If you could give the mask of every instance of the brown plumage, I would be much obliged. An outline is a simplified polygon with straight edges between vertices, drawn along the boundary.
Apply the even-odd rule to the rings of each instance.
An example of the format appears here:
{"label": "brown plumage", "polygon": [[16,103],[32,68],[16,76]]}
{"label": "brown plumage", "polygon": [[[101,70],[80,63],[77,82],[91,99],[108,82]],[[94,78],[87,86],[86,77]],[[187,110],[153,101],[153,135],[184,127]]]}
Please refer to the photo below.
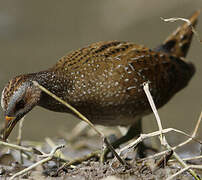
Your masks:
{"label": "brown plumage", "polygon": [[[111,125],[122,125],[126,126],[135,124],[136,120],[151,112],[150,106],[143,90],[142,86],[143,82],[149,81],[151,93],[158,108],[164,105],[173,95],[186,86],[196,70],[191,63],[187,63],[184,59],[187,53],[192,37],[192,31],[189,25],[186,23],[180,27],[161,45],[153,50],[147,48],[133,43],[127,42],[111,41],[94,43],[87,47],[72,52],[66,56],[62,57],[53,67],[47,70],[35,73],[22,75],[15,77],[7,84],[2,93],[1,103],[6,117],[6,126],[4,132],[4,139],[6,139],[17,122],[36,105],[55,111],[72,113],[68,109],[33,85],[32,81],[36,81],[40,84],[59,97],[68,102],[88,118],[94,123],[108,126]],[[193,26],[195,26],[199,13],[197,10],[190,19]]]}

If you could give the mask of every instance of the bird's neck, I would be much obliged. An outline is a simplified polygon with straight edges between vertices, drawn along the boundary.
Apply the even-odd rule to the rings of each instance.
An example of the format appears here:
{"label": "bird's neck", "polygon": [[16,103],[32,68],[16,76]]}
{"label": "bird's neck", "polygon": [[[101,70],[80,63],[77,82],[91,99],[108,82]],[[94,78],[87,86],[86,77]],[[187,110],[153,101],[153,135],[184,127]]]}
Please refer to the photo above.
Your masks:
{"label": "bird's neck", "polygon": [[37,73],[36,73],[33,80],[37,81],[38,83],[56,95],[60,97],[61,96],[62,96],[64,90],[66,90],[66,86],[68,85],[68,78],[64,76],[57,72],[51,71],[42,71]]}

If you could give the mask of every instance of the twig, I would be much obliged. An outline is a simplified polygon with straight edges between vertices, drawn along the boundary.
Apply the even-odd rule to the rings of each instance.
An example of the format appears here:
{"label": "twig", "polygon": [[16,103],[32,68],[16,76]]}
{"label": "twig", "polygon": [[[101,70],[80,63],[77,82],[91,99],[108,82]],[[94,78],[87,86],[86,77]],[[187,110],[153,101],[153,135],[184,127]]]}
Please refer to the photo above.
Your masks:
{"label": "twig", "polygon": [[168,22],[174,22],[180,20],[188,23],[189,26],[192,24],[189,19],[177,17],[167,18],[160,17],[163,21]]}
{"label": "twig", "polygon": [[47,154],[47,157],[39,161],[32,165],[27,168],[23,169],[25,170],[20,171],[12,176],[10,179],[10,180],[14,179],[14,178],[26,173],[37,166],[46,162],[47,162],[53,158],[56,151],[60,149],[65,147],[65,145],[58,145],[60,146],[56,146],[55,149],[54,147],[50,154]]}
{"label": "twig", "polygon": [[115,156],[119,161],[120,163],[126,167],[129,167],[127,163],[125,162],[127,161],[125,161],[120,157],[118,153],[117,154],[113,147],[109,142],[107,138],[105,138],[104,141],[107,146],[110,150]]}
{"label": "twig", "polygon": [[[120,150],[120,153],[124,152],[126,150],[133,148],[138,144],[144,140],[148,138],[154,137],[155,136],[159,136],[159,135],[167,133],[172,131],[185,135],[187,137],[189,137],[193,140],[201,144],[201,142],[197,141],[199,140],[193,139],[191,137],[191,136],[179,130],[172,128],[165,128],[167,129],[162,129],[162,131],[155,131],[151,133],[145,134],[140,134],[139,138],[136,139],[136,140],[125,146]],[[156,156],[159,156],[166,153],[169,150],[164,151],[157,154],[159,155]],[[155,157],[155,155],[154,155],[150,157]],[[147,158],[143,158],[145,159],[149,158],[148,156]],[[172,148],[171,148],[172,150],[174,149]]]}
{"label": "twig", "polygon": [[202,119],[202,110],[201,113],[196,124],[194,131],[192,134],[191,138],[190,138],[183,142],[172,148],[174,151],[177,147],[178,148],[188,143],[194,139],[195,139],[196,135],[197,132]]}
{"label": "twig", "polygon": [[[190,165],[182,169],[176,173],[166,179],[169,180],[170,180],[176,177],[182,173],[186,171],[192,169],[190,168],[195,169],[202,169],[202,165]],[[200,179],[200,178],[197,174],[197,179],[201,180]]]}
{"label": "twig", "polygon": [[[68,158],[60,151],[61,152],[56,152],[55,155],[67,161],[73,160],[71,159],[68,157]],[[45,138],[45,140],[50,147],[53,148],[56,146],[54,142],[49,138],[47,138],[49,137]]]}
{"label": "twig", "polygon": [[91,159],[93,157],[100,157],[98,156],[102,153],[101,152],[100,150],[96,151],[95,151],[80,158],[75,159],[69,162],[64,164],[57,170],[56,174],[59,174],[61,170],[62,170],[70,166],[79,164],[84,161]]}
{"label": "twig", "polygon": [[[159,116],[155,105],[153,99],[149,90],[149,86],[148,83],[145,83],[143,84],[145,92],[148,98],[149,102],[151,106],[155,116],[158,123],[158,125],[159,125],[160,118]],[[173,155],[184,168],[185,168],[189,167],[187,165],[179,156],[175,151],[173,151]],[[172,149],[170,145],[168,143],[165,137],[166,136],[163,136],[164,140],[162,144],[163,145],[169,150],[171,150]],[[188,169],[190,173],[196,180],[200,180],[200,177],[199,179],[197,175],[192,169]],[[160,126],[159,127],[160,132],[162,132],[162,126]],[[161,122],[160,124],[161,125]]]}
{"label": "twig", "polygon": [[12,149],[18,150],[24,152],[28,152],[33,153],[37,155],[41,155],[46,154],[40,151],[35,148],[29,147],[29,148],[13,144],[2,141],[0,141],[0,145],[5,146]]}
{"label": "twig", "polygon": [[[202,159],[202,155],[198,156],[190,157],[187,158],[183,158],[184,161],[188,161],[193,160]],[[175,160],[176,159],[173,159],[169,161],[171,161],[171,162]]]}
{"label": "twig", "polygon": [[166,22],[171,22],[180,21],[178,20],[182,21],[187,22],[190,27],[191,25],[192,31],[196,36],[199,42],[202,43],[202,39],[201,39],[199,34],[195,29],[189,19],[177,17],[169,18],[164,18],[160,17],[161,19],[162,20]]}
{"label": "twig", "polygon": [[22,129],[24,121],[25,118],[23,117],[19,123],[18,135],[17,140],[17,144],[20,145],[21,145],[22,135]]}
{"label": "twig", "polygon": [[201,124],[202,116],[202,110],[200,114],[200,115],[196,124],[194,131],[192,135],[192,137],[195,137],[199,128],[200,122]]}
{"label": "twig", "polygon": [[[191,137],[187,140],[173,147],[172,146],[172,150],[176,150],[176,149],[181,147],[187,144],[191,141],[192,141],[194,137],[194,140],[197,133],[198,129],[202,119],[202,110],[201,112],[195,127],[194,130],[194,131]],[[139,161],[143,161],[148,159],[152,159],[159,156],[164,154],[168,152],[168,150],[164,151],[161,152],[147,157],[139,160]],[[182,159],[185,160],[187,159]]]}
{"label": "twig", "polygon": [[[143,83],[143,88],[145,92],[147,97],[152,109],[154,114],[156,118],[157,123],[159,128],[159,130],[161,133],[163,128],[162,127],[161,121],[156,108],[155,109],[155,105],[152,97],[149,90],[149,83],[147,82],[148,83]],[[163,136],[162,132],[160,138],[161,144],[165,146],[167,144],[164,134]]]}
{"label": "twig", "polygon": [[[22,135],[22,130],[23,124],[25,117],[23,117],[19,123],[18,135],[17,140],[17,144],[20,145],[21,145]],[[23,164],[23,159],[22,152],[20,149],[20,163]]]}
{"label": "twig", "polygon": [[[165,150],[167,151],[163,151],[154,155],[144,158],[141,159],[137,161],[139,163],[143,161],[145,161],[149,159],[154,159],[154,158],[165,154],[171,151]],[[200,155],[198,156],[190,157],[186,158],[182,158],[183,161],[187,161],[194,160],[202,159],[202,155]],[[176,160],[176,159],[170,159],[169,162],[177,161]]]}
{"label": "twig", "polygon": [[11,144],[6,142],[0,141],[0,145],[7,146],[7,147],[21,151],[34,152],[33,149],[34,148],[28,148],[21,146],[13,144]]}

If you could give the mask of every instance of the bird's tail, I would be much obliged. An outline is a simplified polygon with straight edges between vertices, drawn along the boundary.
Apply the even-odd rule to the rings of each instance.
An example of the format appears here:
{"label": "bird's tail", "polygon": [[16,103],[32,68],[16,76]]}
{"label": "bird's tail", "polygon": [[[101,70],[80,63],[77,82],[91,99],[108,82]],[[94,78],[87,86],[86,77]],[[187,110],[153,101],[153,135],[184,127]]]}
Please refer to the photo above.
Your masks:
{"label": "bird's tail", "polygon": [[194,27],[196,26],[198,17],[200,13],[200,11],[198,10],[189,18],[189,22],[191,23],[186,22],[181,26],[176,29],[162,44],[155,49],[157,51],[162,51],[168,53],[170,53],[178,57],[184,57],[186,56],[190,46],[192,39],[193,34],[192,27]]}

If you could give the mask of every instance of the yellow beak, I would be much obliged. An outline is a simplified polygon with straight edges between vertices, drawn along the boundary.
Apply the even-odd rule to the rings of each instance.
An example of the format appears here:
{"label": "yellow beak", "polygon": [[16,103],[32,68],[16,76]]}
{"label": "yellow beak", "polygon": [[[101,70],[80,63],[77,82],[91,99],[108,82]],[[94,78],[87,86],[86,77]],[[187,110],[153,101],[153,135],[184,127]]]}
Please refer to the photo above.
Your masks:
{"label": "yellow beak", "polygon": [[3,140],[6,141],[6,140],[10,134],[12,130],[16,124],[17,122],[15,117],[13,117],[5,116],[5,126],[3,132]]}
{"label": "yellow beak", "polygon": [[5,117],[6,121],[10,121],[14,119],[15,119],[15,117],[11,117],[7,116]]}

